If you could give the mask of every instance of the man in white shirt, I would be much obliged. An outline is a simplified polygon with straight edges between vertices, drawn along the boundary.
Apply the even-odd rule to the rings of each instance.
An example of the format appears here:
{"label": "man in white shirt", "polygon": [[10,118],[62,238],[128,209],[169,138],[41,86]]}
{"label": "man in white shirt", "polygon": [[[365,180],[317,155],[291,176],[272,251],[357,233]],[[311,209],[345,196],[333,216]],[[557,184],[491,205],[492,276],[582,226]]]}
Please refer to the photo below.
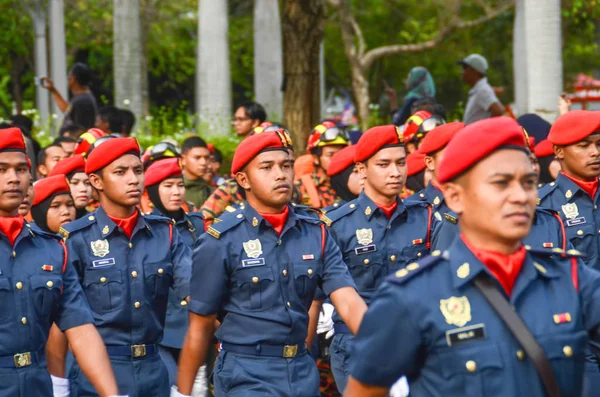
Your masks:
{"label": "man in white shirt", "polygon": [[496,96],[493,89],[489,84],[485,76],[488,69],[488,62],[484,57],[478,54],[472,54],[457,63],[463,67],[463,81],[471,87],[463,119],[464,124],[469,124],[487,118],[501,116],[504,112],[504,108]]}

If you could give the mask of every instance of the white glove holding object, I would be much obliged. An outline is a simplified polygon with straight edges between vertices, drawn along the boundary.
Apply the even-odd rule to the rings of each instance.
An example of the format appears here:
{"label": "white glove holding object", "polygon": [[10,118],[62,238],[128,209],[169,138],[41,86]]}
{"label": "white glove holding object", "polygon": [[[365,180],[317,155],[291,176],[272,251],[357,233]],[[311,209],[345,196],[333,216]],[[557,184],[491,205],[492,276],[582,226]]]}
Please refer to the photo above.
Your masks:
{"label": "white glove holding object", "polygon": [[325,339],[329,339],[335,334],[334,328],[334,324],[332,316],[334,309],[334,305],[327,303],[323,303],[320,314],[317,327],[317,334],[321,334],[326,333]]}

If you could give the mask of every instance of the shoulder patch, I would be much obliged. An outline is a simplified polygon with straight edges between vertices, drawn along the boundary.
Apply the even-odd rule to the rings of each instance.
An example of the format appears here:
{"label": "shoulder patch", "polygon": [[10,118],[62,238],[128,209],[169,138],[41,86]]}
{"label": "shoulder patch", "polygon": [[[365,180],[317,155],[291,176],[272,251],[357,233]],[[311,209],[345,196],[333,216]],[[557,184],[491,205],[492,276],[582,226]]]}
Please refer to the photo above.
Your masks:
{"label": "shoulder patch", "polygon": [[444,217],[447,221],[451,223],[456,224],[458,220],[456,216],[453,215],[453,213],[446,213],[445,212]]}
{"label": "shoulder patch", "polygon": [[322,216],[322,220],[329,226],[338,220],[350,214],[355,211],[358,207],[355,200],[347,203],[341,207],[340,207],[334,211],[330,212],[328,216]]}
{"label": "shoulder patch", "polygon": [[582,257],[586,255],[579,251],[574,249],[570,249],[566,251],[560,248],[554,247],[556,248],[546,248],[548,249],[540,248],[536,248],[534,249],[529,246],[525,246],[528,252],[534,255],[544,256],[549,257],[547,256],[559,255],[563,257]]}
{"label": "shoulder patch", "polygon": [[43,237],[55,240],[61,240],[65,239],[62,235],[58,234],[56,234],[43,230],[36,224],[34,222],[30,223],[25,222],[25,226],[29,229],[29,233],[34,237],[39,236],[43,236]]}
{"label": "shoulder patch", "polygon": [[433,266],[443,262],[444,258],[440,250],[435,250],[430,255],[419,261],[408,265],[404,268],[397,271],[389,276],[388,275],[387,281],[399,285],[404,283],[413,277],[417,274],[421,273],[425,269],[430,268]]}
{"label": "shoulder patch", "polygon": [[95,216],[91,215],[87,216],[84,216],[80,218],[66,224],[61,228],[60,235],[66,234],[67,238],[72,234],[77,231],[82,230],[96,223]]}
{"label": "shoulder patch", "polygon": [[152,214],[148,215],[143,215],[143,216],[146,221],[153,222],[169,223],[173,223],[173,221],[167,217],[166,217],[162,215],[157,215]]}
{"label": "shoulder patch", "polygon": [[232,213],[227,213],[220,217],[220,221],[212,224],[206,231],[210,235],[217,239],[219,239],[222,233],[224,233],[231,229],[243,221],[244,218],[241,212],[236,211],[238,214]]}
{"label": "shoulder patch", "polygon": [[293,205],[292,208],[295,214],[303,218],[306,217],[319,219],[320,217],[324,212],[320,209],[308,206],[302,205]]}
{"label": "shoulder patch", "polygon": [[540,205],[543,200],[547,197],[557,188],[557,183],[553,182],[543,186],[543,187],[538,190],[538,194],[537,205]]}
{"label": "shoulder patch", "polygon": [[59,231],[59,235],[65,240],[69,238],[70,233],[62,227],[60,227]]}

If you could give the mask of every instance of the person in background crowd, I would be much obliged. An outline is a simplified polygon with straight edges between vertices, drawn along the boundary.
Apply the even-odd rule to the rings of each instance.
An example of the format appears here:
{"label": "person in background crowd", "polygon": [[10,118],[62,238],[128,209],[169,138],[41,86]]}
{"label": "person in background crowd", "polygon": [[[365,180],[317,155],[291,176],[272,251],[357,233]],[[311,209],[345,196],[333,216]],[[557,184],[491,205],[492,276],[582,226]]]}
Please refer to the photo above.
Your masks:
{"label": "person in background crowd", "polygon": [[223,162],[223,157],[222,153],[219,149],[215,147],[212,153],[211,159],[209,167],[211,168],[213,176],[212,180],[213,186],[218,186],[223,185],[226,181],[225,177],[219,173],[220,168]]}
{"label": "person in background crowd", "polygon": [[407,173],[406,188],[411,192],[409,196],[417,192],[422,190],[427,186],[431,179],[431,172],[427,168],[425,164],[425,155],[419,151],[415,151],[407,156],[406,162],[407,164]]}
{"label": "person in background crowd", "polygon": [[547,139],[549,132],[551,128],[551,124],[536,114],[529,113],[521,116],[517,118],[517,122],[526,130],[529,136],[535,138],[535,142],[540,142]]}
{"label": "person in background crowd", "polygon": [[[535,138],[533,137],[527,136],[528,140],[527,144],[528,146],[528,150],[530,159],[532,163],[532,166],[538,178],[538,182],[540,175],[541,171],[539,161],[536,155],[534,150],[535,148]],[[524,130],[526,135],[528,134],[527,133],[524,128]]]}
{"label": "person in background crowd", "polygon": [[52,143],[52,145],[60,145],[63,149],[66,155],[66,158],[73,156],[75,148],[77,145],[77,140],[74,138],[69,137],[65,136],[58,136]]}
{"label": "person in background crowd", "polygon": [[65,175],[69,183],[71,197],[73,198],[76,211],[75,219],[79,219],[88,213],[88,206],[92,199],[92,188],[87,175],[85,172],[85,161],[82,155],[76,155],[58,162],[49,176],[60,175]]}
{"label": "person in background crowd", "polygon": [[424,110],[419,110],[407,119],[402,129],[404,142],[405,143],[408,154],[412,153],[418,150],[420,144],[427,133],[437,127],[437,126],[445,124],[445,120],[436,115]]}
{"label": "person in background crowd", "polygon": [[85,131],[84,127],[76,124],[72,124],[61,127],[59,131],[59,136],[63,137],[69,137],[74,139],[77,141],[79,138]]}
{"label": "person in background crowd", "polygon": [[96,128],[92,128],[81,135],[75,148],[74,154],[81,154],[85,158],[94,143],[99,139],[108,136],[105,132],[100,129]]}
{"label": "person in background crowd", "polygon": [[446,110],[443,105],[439,103],[433,98],[429,97],[424,97],[426,98],[419,99],[414,102],[411,108],[411,115],[423,110],[428,112],[442,120],[446,120]]}
{"label": "person in background crowd", "polygon": [[534,149],[534,153],[538,160],[540,171],[539,181],[541,185],[548,184],[554,181],[558,176],[561,170],[561,164],[555,155],[552,142],[546,139],[537,144]]}
{"label": "person in background crowd", "polygon": [[32,219],[30,213],[31,206],[34,199],[33,178],[31,178],[27,192],[21,204],[18,209],[18,214],[26,219],[24,220],[31,221]]}
{"label": "person in background crowd", "polygon": [[42,77],[42,86],[51,92],[58,107],[64,114],[63,127],[69,125],[74,124],[82,126],[86,130],[92,128],[96,124],[97,104],[95,98],[89,88],[92,78],[92,72],[88,65],[81,63],[74,63],[70,71],[68,77],[68,90],[73,94],[69,104],[54,86],[52,81],[47,77]]}
{"label": "person in background crowd", "polygon": [[386,93],[390,101],[390,106],[392,113],[392,123],[398,126],[403,125],[410,116],[415,113],[411,108],[417,100],[422,99],[427,97],[434,98],[436,93],[435,85],[432,77],[429,71],[424,67],[419,66],[411,69],[406,80],[406,87],[409,92],[404,98],[404,103],[401,109],[399,106],[396,91],[390,85],[385,84]]}
{"label": "person in background crowd", "polygon": [[464,68],[462,76],[464,82],[470,87],[469,96],[464,114],[463,121],[466,125],[482,119],[504,115],[504,108],[496,96],[493,89],[489,84],[486,75],[488,68],[488,62],[484,57],[478,54],[472,54],[457,63]]}
{"label": "person in background crowd", "polygon": [[123,124],[121,118],[121,114],[120,110],[113,106],[106,106],[99,109],[96,121],[95,127],[100,129],[108,135],[115,133],[116,134],[121,134],[123,129]]}
{"label": "person in background crowd", "polygon": [[135,114],[128,109],[118,109],[119,113],[119,117],[122,125],[122,129],[120,130],[120,134],[124,137],[129,137],[131,134],[136,121]]}
{"label": "person in background crowd", "polygon": [[37,158],[38,166],[37,172],[40,178],[47,177],[57,163],[64,159],[68,157],[60,144],[53,144],[45,148],[40,151]]}
{"label": "person in background crowd", "polygon": [[248,101],[241,104],[235,111],[232,123],[237,136],[245,138],[251,133],[253,129],[263,123],[267,118],[266,110],[259,103]]}
{"label": "person in background crowd", "polygon": [[339,200],[331,186],[327,171],[332,157],[349,144],[349,137],[344,129],[340,128],[333,122],[327,121],[314,127],[308,139],[307,151],[311,154],[314,166],[314,171],[309,175],[302,175],[296,185],[301,194],[301,204],[312,206],[314,208],[324,208],[332,205]]}
{"label": "person in background crowd", "polygon": [[34,184],[34,200],[31,207],[31,212],[32,218],[38,228],[46,232],[55,234],[59,233],[60,228],[75,219],[76,208],[70,193],[70,187],[64,175],[59,174],[42,179]]}
{"label": "person in background crowd", "polygon": [[364,183],[355,164],[354,157],[356,149],[356,145],[352,145],[344,148],[335,154],[331,159],[327,173],[331,181],[331,186],[340,200],[329,207],[322,208],[322,212],[326,214],[330,211],[343,206],[345,203],[356,199],[362,190]]}
{"label": "person in background crowd", "polygon": [[183,170],[183,178],[186,190],[185,195],[185,199],[193,204],[196,208],[200,208],[212,193],[213,189],[206,181],[204,177],[208,170],[211,155],[206,142],[201,138],[196,135],[185,140],[182,144],[181,154]]}

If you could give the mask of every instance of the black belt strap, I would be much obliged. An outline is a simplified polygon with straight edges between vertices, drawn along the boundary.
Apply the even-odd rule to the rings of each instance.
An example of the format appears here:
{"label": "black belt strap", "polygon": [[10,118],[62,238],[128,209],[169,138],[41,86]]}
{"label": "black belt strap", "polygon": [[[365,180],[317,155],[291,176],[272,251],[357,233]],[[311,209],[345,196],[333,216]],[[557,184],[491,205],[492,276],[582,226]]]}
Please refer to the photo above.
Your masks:
{"label": "black belt strap", "polygon": [[560,388],[550,363],[545,353],[527,327],[513,308],[487,274],[481,272],[474,280],[475,285],[500,317],[523,348],[525,352],[533,364],[544,385],[546,392],[549,397],[561,397]]}

